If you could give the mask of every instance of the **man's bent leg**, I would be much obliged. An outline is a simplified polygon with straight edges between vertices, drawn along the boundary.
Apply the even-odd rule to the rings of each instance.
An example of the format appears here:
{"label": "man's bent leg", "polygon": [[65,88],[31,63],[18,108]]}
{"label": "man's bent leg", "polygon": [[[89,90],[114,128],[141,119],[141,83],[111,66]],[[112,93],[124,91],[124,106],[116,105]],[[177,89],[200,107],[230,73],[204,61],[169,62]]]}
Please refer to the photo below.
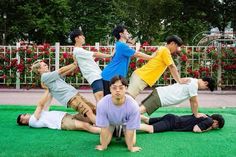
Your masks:
{"label": "man's bent leg", "polygon": [[78,113],[74,115],[73,114],[74,119],[85,122],[92,124],[93,124],[89,118],[88,117],[84,117],[82,114]]}
{"label": "man's bent leg", "polygon": [[158,94],[156,89],[154,89],[150,95],[142,101],[140,108],[141,113],[144,113],[145,110],[148,114],[149,115],[150,115],[160,107],[161,107],[161,102]]}
{"label": "man's bent leg", "polygon": [[90,124],[86,122],[82,122],[82,121],[76,119],[74,115],[66,114],[63,118],[61,124],[61,129],[64,130],[82,130],[87,131],[93,133],[100,133],[101,129],[97,127],[95,127]]}
{"label": "man's bent leg", "polygon": [[79,95],[77,95],[73,98],[71,98],[73,99],[69,101],[68,106],[74,109],[85,116],[86,118],[86,116],[90,119],[92,123],[95,123],[96,119],[95,121],[96,118],[95,115],[92,110],[83,100]]}
{"label": "man's bent leg", "polygon": [[96,114],[96,106],[85,98],[79,94],[76,95],[78,96],[91,108],[94,114]]}
{"label": "man's bent leg", "polygon": [[133,97],[135,99],[140,93],[142,91],[148,86],[146,82],[145,82],[137,75],[133,72],[130,78],[129,85],[127,91],[127,93]]}

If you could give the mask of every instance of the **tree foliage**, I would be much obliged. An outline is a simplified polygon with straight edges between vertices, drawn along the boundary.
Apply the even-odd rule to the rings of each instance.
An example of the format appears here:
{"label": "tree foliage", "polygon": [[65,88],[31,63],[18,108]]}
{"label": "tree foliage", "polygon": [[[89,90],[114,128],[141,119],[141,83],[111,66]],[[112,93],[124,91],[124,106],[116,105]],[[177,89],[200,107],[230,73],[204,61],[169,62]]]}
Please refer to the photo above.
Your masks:
{"label": "tree foliage", "polygon": [[[133,36],[138,38],[141,42],[146,41],[156,43],[163,41],[169,35],[176,34],[182,37],[186,44],[190,44],[195,35],[202,31],[210,30],[211,27],[218,27],[222,32],[230,21],[234,29],[236,25],[235,11],[236,5],[236,0],[160,0],[111,0],[0,0],[0,10],[1,16],[0,20],[1,24],[0,26],[1,34],[7,33],[6,40],[7,44],[11,44],[19,40],[27,40],[39,43],[47,42],[52,43],[59,42],[63,44],[67,44],[67,39],[70,32],[74,29],[79,27],[84,31],[86,38],[86,42],[93,44],[98,41],[103,44],[107,44],[114,39],[111,34],[113,28],[119,24],[125,24]],[[8,15],[6,19],[2,18],[4,14]],[[7,29],[5,31],[5,25]]]}

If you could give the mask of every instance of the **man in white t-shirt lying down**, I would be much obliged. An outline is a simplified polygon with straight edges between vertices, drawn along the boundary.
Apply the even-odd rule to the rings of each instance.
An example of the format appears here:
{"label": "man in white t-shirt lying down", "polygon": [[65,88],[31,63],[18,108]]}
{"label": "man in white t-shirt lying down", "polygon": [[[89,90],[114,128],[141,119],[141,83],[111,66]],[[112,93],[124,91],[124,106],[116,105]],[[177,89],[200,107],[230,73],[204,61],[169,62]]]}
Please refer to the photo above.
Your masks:
{"label": "man in white t-shirt lying down", "polygon": [[149,96],[143,100],[140,106],[140,114],[147,113],[150,115],[160,107],[170,106],[177,105],[182,102],[188,99],[189,99],[192,111],[192,112],[196,118],[201,117],[206,117],[206,115],[202,113],[198,113],[198,101],[197,97],[199,88],[200,89],[208,89],[212,92],[214,90],[216,85],[214,80],[210,77],[206,77],[201,79],[190,78],[190,82],[186,84],[182,84],[176,83],[172,85],[160,87],[155,88]]}
{"label": "man in white t-shirt lying down", "polygon": [[34,128],[41,128],[45,127],[46,128],[62,130],[82,130],[87,131],[93,133],[100,133],[101,129],[90,124],[91,123],[89,119],[81,114],[78,114],[72,115],[65,112],[59,111],[48,111],[48,101],[51,97],[48,89],[47,89],[42,97],[39,102],[34,113],[32,115],[28,113],[24,114],[20,114],[17,119],[17,123],[20,125],[27,125]]}

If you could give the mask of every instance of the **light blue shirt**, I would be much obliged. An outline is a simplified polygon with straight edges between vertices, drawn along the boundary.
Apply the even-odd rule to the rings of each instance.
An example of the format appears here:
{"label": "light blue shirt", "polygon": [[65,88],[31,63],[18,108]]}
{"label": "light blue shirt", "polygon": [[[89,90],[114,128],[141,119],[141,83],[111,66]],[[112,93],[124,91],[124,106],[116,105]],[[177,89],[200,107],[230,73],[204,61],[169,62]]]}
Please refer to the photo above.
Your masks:
{"label": "light blue shirt", "polygon": [[102,72],[102,76],[103,80],[110,81],[114,76],[119,75],[123,76],[124,78],[127,76],[128,70],[129,65],[131,56],[133,56],[135,52],[135,50],[129,47],[126,43],[118,41],[117,43],[116,41],[116,46],[115,53],[112,59],[108,65],[106,66]]}
{"label": "light blue shirt", "polygon": [[48,87],[50,92],[55,99],[62,104],[66,106],[67,106],[68,101],[78,93],[76,89],[72,86],[66,83],[62,78],[57,71],[55,71],[51,72],[43,73],[41,77],[41,82],[42,82]]}
{"label": "light blue shirt", "polygon": [[116,106],[112,101],[112,97],[110,93],[109,95],[107,95],[100,100],[97,105],[96,116],[96,126],[103,128],[106,127],[118,125],[125,125],[127,130],[135,130],[139,128],[140,128],[140,121],[141,123],[140,116],[139,108],[138,104],[131,96],[127,95],[126,96],[125,103],[120,106]]}

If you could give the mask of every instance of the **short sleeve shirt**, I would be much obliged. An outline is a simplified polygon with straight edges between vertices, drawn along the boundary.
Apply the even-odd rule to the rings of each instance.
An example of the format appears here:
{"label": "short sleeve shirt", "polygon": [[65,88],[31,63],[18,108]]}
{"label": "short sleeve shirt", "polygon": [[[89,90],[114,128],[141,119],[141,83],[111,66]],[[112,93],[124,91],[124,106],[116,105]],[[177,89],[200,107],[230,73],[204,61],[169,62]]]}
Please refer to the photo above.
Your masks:
{"label": "short sleeve shirt", "polygon": [[41,77],[41,82],[42,82],[49,88],[50,92],[55,99],[62,104],[66,106],[67,106],[68,101],[78,93],[76,89],[72,86],[66,83],[62,78],[57,71],[55,71],[51,72],[43,73]]}
{"label": "short sleeve shirt", "polygon": [[129,47],[126,43],[118,41],[117,43],[116,41],[115,52],[115,53],[109,64],[104,68],[102,72],[102,76],[103,80],[110,81],[111,79],[112,78],[117,75],[122,75],[120,76],[126,77],[128,72],[128,68],[130,61],[131,56],[133,56],[135,52],[135,50]]}
{"label": "short sleeve shirt", "polygon": [[107,127],[111,125],[125,125],[127,130],[135,130],[139,128],[140,126],[140,116],[139,107],[136,101],[131,97],[127,95],[126,94],[126,99],[124,103],[120,106],[115,105],[112,101],[111,93],[101,99],[98,103],[97,106],[96,120],[96,124],[97,126],[102,128]]}
{"label": "short sleeve shirt", "polygon": [[84,78],[88,81],[90,85],[95,81],[101,79],[101,70],[98,65],[94,60],[93,56],[93,52],[85,50],[85,49],[79,47],[75,47],[73,51],[73,53],[77,60],[78,64],[79,67],[82,73]]}
{"label": "short sleeve shirt", "polygon": [[193,78],[190,78],[190,82],[186,84],[182,84],[176,83],[172,85],[167,86],[159,87],[156,88],[158,94],[160,98],[161,104],[163,106],[167,106],[176,105],[194,96],[197,96],[198,88],[198,80]]}
{"label": "short sleeve shirt", "polygon": [[157,55],[140,68],[138,68],[135,72],[141,79],[147,83],[150,87],[154,85],[155,83],[160,77],[164,72],[168,66],[174,63],[170,52],[168,48],[166,47],[162,47],[157,51]]}

